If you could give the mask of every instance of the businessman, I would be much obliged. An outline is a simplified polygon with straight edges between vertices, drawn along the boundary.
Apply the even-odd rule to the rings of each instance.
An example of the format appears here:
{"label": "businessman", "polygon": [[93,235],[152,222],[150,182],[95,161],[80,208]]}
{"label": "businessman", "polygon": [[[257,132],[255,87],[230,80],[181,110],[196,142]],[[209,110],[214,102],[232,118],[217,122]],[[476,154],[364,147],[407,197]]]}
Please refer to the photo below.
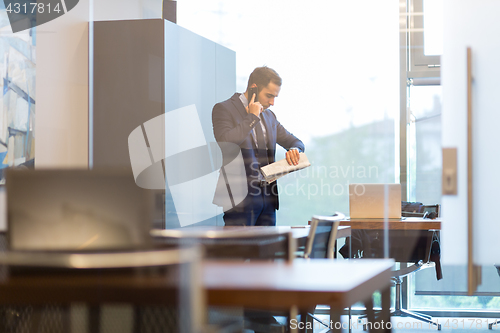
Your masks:
{"label": "businessman", "polygon": [[298,153],[304,151],[304,144],[296,137],[285,129],[278,121],[275,114],[267,108],[273,105],[280,92],[282,81],[277,72],[265,66],[256,68],[251,74],[248,81],[247,89],[243,94],[235,93],[230,99],[216,104],[213,109],[212,118],[214,135],[221,148],[224,142],[239,145],[244,162],[248,195],[238,204],[228,205],[226,199],[224,204],[222,192],[231,194],[231,184],[222,167],[219,182],[214,198],[214,203],[223,207],[225,212],[223,217],[226,226],[240,225],[253,226],[276,226],[276,211],[279,207],[278,196],[278,190],[276,182],[269,184],[263,181],[260,171],[260,167],[275,162],[276,143],[287,150],[285,158],[290,165],[297,165],[300,157]]}

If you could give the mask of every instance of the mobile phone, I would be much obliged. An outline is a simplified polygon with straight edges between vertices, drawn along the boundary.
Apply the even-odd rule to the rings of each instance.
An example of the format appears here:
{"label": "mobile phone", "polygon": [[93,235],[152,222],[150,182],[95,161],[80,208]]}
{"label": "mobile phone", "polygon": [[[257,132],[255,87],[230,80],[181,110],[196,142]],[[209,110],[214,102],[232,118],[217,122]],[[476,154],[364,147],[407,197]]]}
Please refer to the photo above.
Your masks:
{"label": "mobile phone", "polygon": [[258,102],[258,88],[256,87],[252,88],[249,88],[248,91],[248,101],[250,102],[252,99],[252,95],[255,94],[255,97],[254,102]]}

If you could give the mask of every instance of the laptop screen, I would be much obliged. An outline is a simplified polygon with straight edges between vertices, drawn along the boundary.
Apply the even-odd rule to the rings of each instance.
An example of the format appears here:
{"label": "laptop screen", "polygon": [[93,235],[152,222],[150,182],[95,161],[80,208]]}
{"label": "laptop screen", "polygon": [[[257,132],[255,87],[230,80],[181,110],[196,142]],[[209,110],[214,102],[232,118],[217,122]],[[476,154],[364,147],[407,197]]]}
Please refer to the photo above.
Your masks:
{"label": "laptop screen", "polygon": [[8,170],[6,177],[9,245],[11,250],[74,251],[123,250],[149,247],[151,240],[149,233],[151,226],[150,216],[152,205],[151,192],[137,186],[130,172],[102,170]]}
{"label": "laptop screen", "polygon": [[[401,218],[401,184],[349,184],[349,196],[350,218],[369,218],[382,219],[386,217],[386,211],[387,213],[387,218],[397,219]],[[387,194],[387,201],[385,200]]]}

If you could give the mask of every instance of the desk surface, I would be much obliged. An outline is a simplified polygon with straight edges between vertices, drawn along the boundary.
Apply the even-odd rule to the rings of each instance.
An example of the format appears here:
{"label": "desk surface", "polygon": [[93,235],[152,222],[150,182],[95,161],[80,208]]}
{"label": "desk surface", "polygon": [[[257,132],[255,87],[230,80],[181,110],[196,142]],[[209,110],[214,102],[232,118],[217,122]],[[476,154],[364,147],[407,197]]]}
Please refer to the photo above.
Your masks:
{"label": "desk surface", "polygon": [[[202,284],[207,293],[208,305],[232,305],[276,309],[290,309],[291,304],[300,307],[310,307],[319,304],[326,304],[340,309],[366,299],[375,291],[389,287],[393,260],[367,260],[333,261],[329,259],[318,259],[314,260],[296,260],[292,263],[276,262],[253,262],[207,261],[202,264]],[[172,294],[172,286],[163,274],[138,274],[118,272],[97,272],[91,273],[74,270],[65,274],[54,274],[48,273],[13,276],[4,276],[0,281],[0,304],[34,304],[83,302],[88,303],[128,302],[139,304],[163,304],[173,300],[167,296]]]}
{"label": "desk surface", "polygon": [[[202,243],[205,247],[206,253],[206,258],[215,259],[234,259],[238,258],[257,259],[262,259],[279,258],[290,259],[293,257],[294,249],[301,249],[306,246],[310,228],[310,226],[298,226],[294,227],[286,226],[256,226],[252,227],[236,226],[227,227],[217,226],[203,226],[199,227],[190,227],[171,229],[156,229],[151,231],[151,235],[159,242],[164,242],[167,244],[178,244],[184,242]],[[270,241],[266,240],[260,241],[244,242],[245,239],[254,237],[257,239],[264,235],[277,236],[286,239],[281,235],[286,235],[287,245],[280,241]],[[337,238],[343,238],[351,236],[351,228],[348,226],[343,226],[338,228]],[[289,239],[290,232],[293,240]]]}
{"label": "desk surface", "polygon": [[207,290],[208,304],[224,306],[240,306],[273,309],[289,309],[293,305],[302,308],[314,307],[318,304],[326,304],[341,310],[359,301],[364,301],[372,295],[375,291],[384,289],[390,286],[391,270],[394,264],[394,260],[368,260],[333,261],[329,259],[302,260],[297,259],[291,264],[280,262],[231,262],[211,261],[203,263],[203,284]]}
{"label": "desk surface", "polygon": [[[3,277],[0,281],[0,304],[16,304],[29,305],[53,303],[64,304],[79,302],[94,304],[121,302],[141,304],[164,304],[171,299],[175,299],[176,292],[171,281],[162,274],[140,274],[117,272],[96,271],[92,272],[77,270],[72,270],[65,273],[33,272]],[[2,269],[7,268],[2,265]]]}
{"label": "desk surface", "polygon": [[[389,220],[388,225],[390,230],[441,230],[441,219],[435,219],[435,220],[419,218],[408,217],[400,220]],[[341,220],[340,225],[343,226],[349,226],[353,229],[385,229],[385,223],[383,219],[359,219],[347,220]]]}
{"label": "desk surface", "polygon": [[[240,235],[247,235],[250,233],[272,233],[276,232],[283,233],[292,232],[293,238],[300,239],[306,239],[309,233],[310,226],[284,226],[268,227],[262,226],[246,227],[230,226],[232,227],[214,226],[190,227],[171,229],[155,229],[151,231],[151,234],[156,237],[175,237],[198,238],[203,238],[236,237]],[[343,238],[351,235],[351,226],[342,226],[338,228],[337,238]]]}

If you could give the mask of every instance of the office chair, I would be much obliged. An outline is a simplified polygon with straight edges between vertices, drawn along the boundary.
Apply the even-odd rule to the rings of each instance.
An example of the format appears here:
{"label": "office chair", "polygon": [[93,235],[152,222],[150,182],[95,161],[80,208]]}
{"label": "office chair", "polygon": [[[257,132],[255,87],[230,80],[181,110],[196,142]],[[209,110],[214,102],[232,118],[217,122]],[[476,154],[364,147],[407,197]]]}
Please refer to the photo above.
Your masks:
{"label": "office chair", "polygon": [[[488,329],[492,330],[493,328],[493,326],[498,326],[496,325],[500,324],[500,320],[493,322],[488,324]],[[497,270],[497,272],[500,278],[500,265],[494,264],[496,265],[494,265]]]}
{"label": "office chair", "polygon": [[[338,227],[341,220],[345,218],[344,214],[337,212],[332,216],[323,216],[315,215],[312,217],[310,230],[308,235],[304,252],[304,258],[309,259],[321,258],[332,259],[335,257],[334,252]],[[315,309],[310,309],[306,311],[302,311],[301,318],[306,318],[307,323],[315,320],[327,328],[327,325],[313,314]]]}
{"label": "office chair", "polygon": [[[244,258],[254,260],[283,260],[291,264],[293,260],[296,247],[296,242],[291,232],[285,233],[273,233],[268,235],[264,235],[257,233],[251,236],[248,232],[245,238],[232,239],[223,245],[226,250],[230,246],[234,247],[236,244],[246,250]],[[270,311],[245,311],[244,328],[255,332],[278,333],[285,333],[289,327],[288,323],[292,316],[292,308],[289,313]],[[221,248],[216,251],[209,251],[209,255],[220,254],[225,251]],[[276,320],[275,317],[285,318],[286,323],[282,323]],[[233,250],[232,256],[236,255],[240,256],[241,254]],[[264,316],[264,323],[260,320],[259,316]],[[268,318],[274,322],[266,322]]]}
{"label": "office chair", "polygon": [[276,231],[271,229],[267,232],[249,230],[242,230],[238,232],[233,232],[229,235],[222,233],[214,233],[206,236],[196,237],[187,237],[180,234],[174,234],[167,236],[157,236],[155,239],[156,243],[171,246],[184,246],[199,245],[203,246],[205,258],[210,259],[258,260],[269,260],[282,259],[291,262],[294,257],[296,243],[291,232],[285,233]]}
{"label": "office chair", "polygon": [[[168,245],[180,246],[198,244],[203,246],[206,258],[211,259],[252,260],[284,260],[289,263],[293,262],[296,246],[296,242],[291,232],[281,233],[271,229],[267,232],[255,231],[250,229],[232,232],[229,237],[223,233],[214,233],[207,237],[187,237],[180,235],[174,235],[157,237],[156,241]],[[285,333],[288,325],[279,323],[274,317],[289,317],[288,313],[265,311],[244,310],[237,308],[210,308],[209,313],[209,323],[219,326],[231,326],[243,328],[258,332],[279,333]]]}
{"label": "office chair", "polygon": [[[441,328],[441,324],[433,321],[431,316],[401,308],[401,286],[403,281],[402,278],[418,271],[422,269],[429,268],[434,266],[430,261],[431,250],[432,244],[429,247],[429,253],[426,260],[420,260],[410,266],[406,267],[399,267],[401,268],[392,272],[392,280],[395,287],[395,309],[391,312],[391,316],[407,316],[427,323],[436,327],[440,332]],[[431,244],[435,241],[439,241],[438,235],[433,231],[431,238]]]}
{"label": "office chair", "polygon": [[[427,238],[425,246],[426,252],[423,260],[419,260],[408,267],[400,267],[399,269],[392,272],[392,281],[395,287],[395,307],[390,316],[407,316],[427,323],[434,326],[439,330],[441,330],[441,324],[432,321],[432,317],[427,315],[401,308],[401,286],[403,281],[402,278],[422,269],[433,267],[435,265],[431,263],[432,255],[436,255],[432,251],[439,251],[439,237],[438,233],[434,231],[430,232],[427,231],[425,237]],[[421,205],[420,203],[418,211],[408,212],[402,212],[402,215],[408,217],[420,217],[431,216],[435,218],[439,217],[440,208],[439,204],[433,205]],[[437,275],[440,280],[440,266]],[[360,319],[367,317],[363,315],[357,318]],[[363,329],[366,330],[366,325],[363,325]],[[422,244],[415,244],[416,247]]]}
{"label": "office chair", "polygon": [[414,217],[431,218],[435,218],[439,217],[440,209],[440,204],[430,205],[424,205],[418,202],[414,203],[402,202],[402,217]]}
{"label": "office chair", "polygon": [[344,214],[336,212],[334,216],[323,216],[315,215],[312,217],[310,229],[306,243],[304,254],[304,258],[321,258],[334,259],[334,250],[338,228],[341,220],[345,218]]}
{"label": "office chair", "polygon": [[[24,275],[46,279],[48,274],[52,274],[58,279],[70,279],[77,277],[90,279],[89,286],[101,281],[116,279],[116,276],[135,279],[139,277],[151,275],[164,277],[164,288],[162,292],[163,297],[161,305],[155,300],[139,299],[133,295],[128,298],[123,298],[121,305],[121,311],[110,311],[117,307],[101,302],[97,304],[92,301],[75,309],[69,309],[73,299],[68,299],[60,304],[16,304],[15,306],[5,305],[1,307],[0,331],[6,333],[33,332],[42,332],[61,333],[70,332],[73,326],[76,330],[81,330],[98,333],[102,330],[108,332],[122,332],[124,327],[123,322],[128,322],[132,317],[133,332],[201,332],[208,327],[205,322],[206,305],[199,273],[201,262],[201,251],[197,248],[180,249],[162,250],[161,255],[161,263],[153,267],[106,268],[70,268],[64,269],[58,268],[55,272],[38,269],[34,270],[29,267],[16,270],[17,275]],[[139,252],[135,252],[135,258],[140,262]],[[189,279],[181,278],[188,275]]]}

